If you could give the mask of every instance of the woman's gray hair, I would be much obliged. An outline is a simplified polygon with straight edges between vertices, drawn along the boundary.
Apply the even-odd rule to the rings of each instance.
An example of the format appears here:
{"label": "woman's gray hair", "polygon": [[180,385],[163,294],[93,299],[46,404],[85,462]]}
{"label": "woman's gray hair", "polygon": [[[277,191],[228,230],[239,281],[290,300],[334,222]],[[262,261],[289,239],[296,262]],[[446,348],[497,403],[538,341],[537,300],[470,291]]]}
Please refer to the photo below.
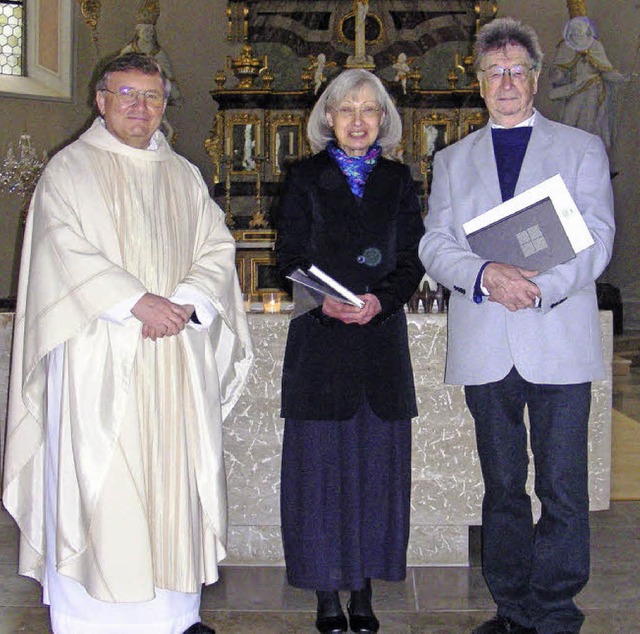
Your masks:
{"label": "woman's gray hair", "polygon": [[356,95],[363,87],[368,86],[374,90],[376,104],[381,107],[385,115],[381,124],[377,141],[381,148],[384,156],[393,157],[401,141],[402,135],[402,124],[400,116],[392,99],[378,77],[372,73],[363,69],[349,69],[341,73],[329,84],[316,103],[309,117],[307,128],[307,134],[313,154],[324,150],[328,142],[336,139],[333,130],[329,125],[326,116],[329,111],[337,109],[347,97]]}
{"label": "woman's gray hair", "polygon": [[543,54],[537,35],[531,27],[523,24],[518,20],[508,17],[493,20],[482,27],[477,34],[473,52],[475,69],[478,74],[482,70],[483,58],[488,53],[505,48],[509,44],[516,44],[525,48],[532,63],[533,71],[540,71],[542,66]]}

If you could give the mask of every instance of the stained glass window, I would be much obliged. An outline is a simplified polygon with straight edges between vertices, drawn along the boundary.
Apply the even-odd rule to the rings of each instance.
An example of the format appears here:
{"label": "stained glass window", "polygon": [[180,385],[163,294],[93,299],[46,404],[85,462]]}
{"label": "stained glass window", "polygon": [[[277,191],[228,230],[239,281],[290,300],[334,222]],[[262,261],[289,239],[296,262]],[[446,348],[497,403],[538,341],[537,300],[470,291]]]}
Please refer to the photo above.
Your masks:
{"label": "stained glass window", "polygon": [[23,54],[24,32],[24,2],[21,0],[13,1],[0,1],[0,74],[9,75],[22,75],[24,65]]}

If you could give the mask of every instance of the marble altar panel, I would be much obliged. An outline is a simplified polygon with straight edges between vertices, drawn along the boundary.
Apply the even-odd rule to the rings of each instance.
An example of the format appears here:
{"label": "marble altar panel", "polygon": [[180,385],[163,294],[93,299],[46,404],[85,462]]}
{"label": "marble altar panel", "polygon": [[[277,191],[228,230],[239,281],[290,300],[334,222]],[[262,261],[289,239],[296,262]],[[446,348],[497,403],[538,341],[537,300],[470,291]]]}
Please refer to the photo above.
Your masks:
{"label": "marble altar panel", "polygon": [[[414,424],[412,455],[412,516],[408,560],[411,565],[464,565],[468,563],[468,525],[479,525],[483,488],[472,420],[466,408],[462,386],[446,386],[443,381],[446,346],[446,314],[409,314],[408,318],[410,345],[416,385],[419,415]],[[225,448],[229,487],[229,563],[283,564],[279,533],[279,476],[282,421],[279,417],[281,367],[289,318],[284,315],[251,314],[249,318],[255,348],[256,364],[248,387],[225,425]],[[610,370],[606,381],[594,382],[589,441],[590,477],[590,503],[593,510],[607,508],[609,503],[611,397]],[[610,313],[602,312],[601,319],[605,357],[610,365],[612,354],[612,318]],[[532,490],[533,470],[531,466],[528,487]],[[539,514],[539,504],[534,496],[534,513]]]}
{"label": "marble altar panel", "polygon": [[[465,406],[463,388],[443,384],[446,347],[446,314],[409,314],[408,318],[410,343],[415,378],[419,415],[414,421],[412,447],[412,514],[408,560],[411,565],[466,565],[468,561],[468,526],[479,524],[483,487],[477,454],[472,420]],[[229,517],[228,555],[227,564],[277,565],[284,564],[280,533],[279,478],[283,422],[279,415],[281,370],[289,318],[285,315],[250,314],[249,319],[256,359],[247,387],[224,426],[225,457],[228,482]],[[613,342],[611,312],[601,312],[602,339],[609,370],[607,379],[593,384],[589,436],[589,485],[591,510],[608,509],[611,459],[611,365]],[[0,312],[0,442],[4,442],[10,350],[13,314]],[[534,498],[534,512],[539,513],[539,504]],[[531,466],[529,484],[531,491],[533,471]]]}

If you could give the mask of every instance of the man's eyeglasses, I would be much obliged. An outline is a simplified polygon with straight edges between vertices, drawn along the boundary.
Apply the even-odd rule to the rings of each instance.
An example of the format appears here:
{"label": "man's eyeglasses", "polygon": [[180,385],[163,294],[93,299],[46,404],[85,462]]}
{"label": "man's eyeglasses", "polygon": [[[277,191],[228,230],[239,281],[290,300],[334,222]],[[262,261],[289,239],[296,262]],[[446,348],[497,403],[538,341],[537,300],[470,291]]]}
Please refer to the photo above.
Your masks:
{"label": "man's eyeglasses", "polygon": [[528,74],[534,68],[521,65],[517,65],[510,68],[495,65],[485,69],[481,69],[490,83],[500,83],[505,75],[509,75],[510,79],[515,83],[524,82]]}
{"label": "man's eyeglasses", "polygon": [[118,91],[114,91],[104,88],[100,91],[108,92],[116,96],[117,100],[122,106],[127,107],[134,105],[140,100],[143,99],[146,105],[152,108],[157,108],[162,107],[165,101],[165,97],[163,93],[155,91],[142,91],[129,87],[121,87]]}
{"label": "man's eyeglasses", "polygon": [[342,106],[333,110],[341,117],[348,119],[354,119],[358,113],[363,119],[372,120],[378,116],[382,109],[380,107],[372,106],[365,106],[358,108],[347,106]]}

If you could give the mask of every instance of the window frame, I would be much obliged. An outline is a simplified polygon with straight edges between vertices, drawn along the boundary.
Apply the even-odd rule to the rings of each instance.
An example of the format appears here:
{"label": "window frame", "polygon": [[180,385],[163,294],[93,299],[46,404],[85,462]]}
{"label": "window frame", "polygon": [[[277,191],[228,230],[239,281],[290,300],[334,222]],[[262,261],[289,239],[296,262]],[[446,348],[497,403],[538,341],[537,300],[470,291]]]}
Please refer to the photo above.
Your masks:
{"label": "window frame", "polygon": [[[23,76],[0,74],[0,96],[19,98],[33,98],[60,101],[71,101],[73,97],[75,37],[74,20],[74,0],[25,0],[24,6],[26,29],[26,43],[24,61],[26,72]],[[56,2],[58,9],[57,57],[57,70],[48,68],[38,63],[39,55],[40,36],[47,26],[40,21],[42,5],[47,2]]]}

